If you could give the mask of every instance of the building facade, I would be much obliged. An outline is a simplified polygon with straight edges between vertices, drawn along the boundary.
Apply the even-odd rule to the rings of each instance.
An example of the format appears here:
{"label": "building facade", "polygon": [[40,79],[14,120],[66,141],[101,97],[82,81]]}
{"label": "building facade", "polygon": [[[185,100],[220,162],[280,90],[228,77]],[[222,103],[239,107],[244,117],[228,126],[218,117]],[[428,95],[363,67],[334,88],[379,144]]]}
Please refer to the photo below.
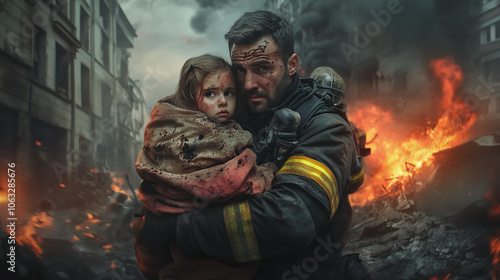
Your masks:
{"label": "building facade", "polygon": [[44,188],[65,187],[77,178],[82,178],[91,170],[122,172],[135,179],[134,163],[142,138],[145,115],[145,103],[140,90],[128,76],[129,49],[133,47],[135,31],[116,0],[20,0],[1,0],[0,5],[0,84],[0,127],[2,131],[0,159],[2,165],[14,161],[24,173],[24,185],[40,184],[31,191],[40,192]]}
{"label": "building facade", "polygon": [[472,32],[472,41],[476,48],[473,58],[475,62],[475,75],[473,81],[470,85],[469,90],[473,92],[477,98],[477,103],[482,105],[483,119],[488,122],[495,123],[497,127],[500,127],[500,1],[496,0],[473,0],[471,3],[471,12],[477,21],[476,27]]}

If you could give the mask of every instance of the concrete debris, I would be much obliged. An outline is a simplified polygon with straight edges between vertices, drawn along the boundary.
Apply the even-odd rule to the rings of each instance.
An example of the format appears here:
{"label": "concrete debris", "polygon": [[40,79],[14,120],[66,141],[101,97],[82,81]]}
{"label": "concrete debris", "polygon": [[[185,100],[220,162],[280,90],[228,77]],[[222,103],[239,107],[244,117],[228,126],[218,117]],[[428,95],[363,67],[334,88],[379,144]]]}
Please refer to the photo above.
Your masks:
{"label": "concrete debris", "polygon": [[[484,211],[475,211],[467,208],[450,219],[429,215],[424,212],[416,210],[409,211],[405,208],[400,208],[400,197],[386,197],[354,209],[354,219],[349,243],[344,254],[358,253],[373,280],[392,279],[455,279],[459,280],[482,279],[498,279],[492,277],[494,270],[492,266],[492,258],[490,254],[489,241],[496,235],[500,224],[489,219]],[[467,217],[463,221],[460,217]]]}

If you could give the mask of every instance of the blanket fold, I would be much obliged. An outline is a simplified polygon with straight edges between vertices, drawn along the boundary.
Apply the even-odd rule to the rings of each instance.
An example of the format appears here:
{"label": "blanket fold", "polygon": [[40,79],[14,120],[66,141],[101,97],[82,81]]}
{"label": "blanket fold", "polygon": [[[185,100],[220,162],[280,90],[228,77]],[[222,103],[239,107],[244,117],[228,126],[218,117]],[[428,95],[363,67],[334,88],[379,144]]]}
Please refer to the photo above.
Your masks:
{"label": "blanket fold", "polygon": [[272,180],[277,169],[273,163],[267,163],[260,166],[256,165],[257,155],[248,148],[252,143],[251,133],[243,130],[236,122],[232,121],[222,124],[211,119],[202,112],[183,109],[171,105],[168,97],[157,102],[151,114],[151,120],[146,127],[143,146],[136,161],[136,169],[138,173],[144,180],[139,190],[139,195],[146,208],[158,215],[165,213],[181,213],[211,202],[220,203],[242,195],[254,195],[270,189]]}

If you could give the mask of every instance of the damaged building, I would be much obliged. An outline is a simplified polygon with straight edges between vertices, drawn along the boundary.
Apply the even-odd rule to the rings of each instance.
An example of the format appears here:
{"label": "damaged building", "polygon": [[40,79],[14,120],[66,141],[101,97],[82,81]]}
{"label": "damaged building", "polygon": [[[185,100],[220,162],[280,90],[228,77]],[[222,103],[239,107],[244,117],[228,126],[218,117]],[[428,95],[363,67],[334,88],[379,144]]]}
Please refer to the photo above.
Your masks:
{"label": "damaged building", "polygon": [[[140,89],[129,77],[128,62],[136,33],[117,1],[77,1],[37,1],[33,0],[19,1],[1,1],[0,10],[0,92],[1,164],[5,166],[9,162],[15,162],[22,176],[18,184],[34,195],[20,195],[19,199],[27,204],[26,211],[33,211],[38,203],[57,188],[71,188],[74,182],[82,179],[92,170],[127,174],[133,183],[138,183],[133,164],[142,143],[142,133],[146,117],[145,102]],[[6,179],[1,174],[3,190]]]}
{"label": "damaged building", "polygon": [[[134,162],[143,142],[143,131],[149,115],[140,86],[129,77],[129,61],[136,33],[117,0],[73,0],[67,1],[45,0],[1,0],[0,5],[0,129],[0,166],[15,162],[16,180],[16,199],[15,203],[17,263],[20,268],[15,279],[96,279],[104,273],[99,265],[105,263],[107,279],[120,276],[125,268],[120,261],[119,255],[130,264],[127,268],[138,272],[131,244],[133,237],[130,224],[138,202],[133,190],[140,182],[135,170]],[[0,174],[0,206],[7,208],[7,172]],[[3,220],[0,235],[3,264],[6,254],[2,253],[6,246],[5,225]],[[5,221],[6,209],[0,215]]]}
{"label": "damaged building", "polygon": [[367,100],[393,108],[404,108],[432,97],[434,86],[428,82],[430,61],[435,58],[452,57],[464,72],[464,80],[461,94],[468,107],[479,114],[479,118],[475,127],[478,133],[486,133],[500,130],[500,96],[498,70],[498,64],[500,52],[498,29],[500,2],[495,0],[425,1],[314,1],[307,0],[297,1],[273,1],[266,1],[267,7],[279,13],[293,23],[296,34],[296,46],[302,65],[302,74],[307,76],[315,68],[324,64],[334,67],[347,81],[348,101]]}

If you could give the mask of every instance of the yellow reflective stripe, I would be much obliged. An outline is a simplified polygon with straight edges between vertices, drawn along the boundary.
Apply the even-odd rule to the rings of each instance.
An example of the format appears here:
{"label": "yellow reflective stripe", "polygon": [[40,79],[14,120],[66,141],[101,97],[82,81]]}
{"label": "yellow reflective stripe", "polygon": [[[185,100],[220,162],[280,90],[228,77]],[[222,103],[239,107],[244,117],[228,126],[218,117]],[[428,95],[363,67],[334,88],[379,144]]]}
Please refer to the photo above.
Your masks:
{"label": "yellow reflective stripe", "polygon": [[319,174],[306,168],[299,166],[283,166],[281,170],[277,173],[287,174],[291,174],[309,178],[313,180],[321,186],[324,190],[329,198],[330,201],[332,201],[332,190],[329,188],[324,188],[329,184],[329,180],[325,180],[324,176],[320,176],[323,174]]}
{"label": "yellow reflective stripe", "polygon": [[232,249],[234,257],[237,262],[246,262],[258,260],[260,259],[260,254],[252,222],[250,209],[247,201],[243,202],[228,205],[223,208],[223,213],[226,229]]}
{"label": "yellow reflective stripe", "polygon": [[305,177],[313,180],[323,189],[329,198],[331,209],[330,219],[332,218],[339,204],[339,198],[337,181],[330,169],[320,162],[304,156],[294,156],[289,158],[278,172],[278,174],[290,174]]}
{"label": "yellow reflective stripe", "polygon": [[350,183],[354,183],[358,181],[363,178],[364,174],[364,167],[362,167],[361,171],[354,175],[350,177]]}

